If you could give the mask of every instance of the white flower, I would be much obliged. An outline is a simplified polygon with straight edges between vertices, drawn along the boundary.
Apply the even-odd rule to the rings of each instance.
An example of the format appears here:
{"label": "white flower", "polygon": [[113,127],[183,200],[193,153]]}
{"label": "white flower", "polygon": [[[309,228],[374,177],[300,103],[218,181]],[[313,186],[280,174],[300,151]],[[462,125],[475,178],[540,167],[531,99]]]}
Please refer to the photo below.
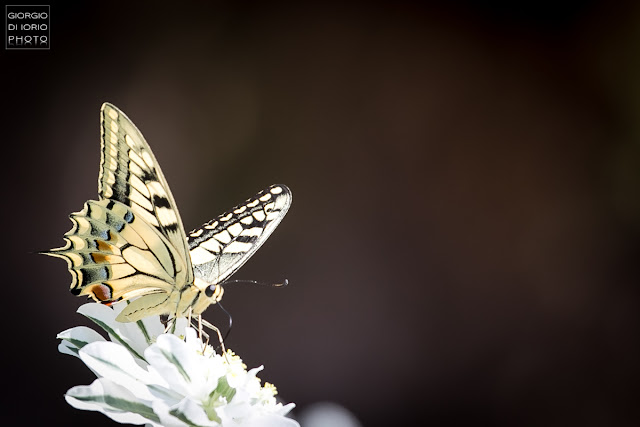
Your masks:
{"label": "white flower", "polygon": [[78,311],[96,323],[107,332],[111,341],[107,341],[98,333],[87,327],[74,327],[58,334],[60,352],[78,357],[99,377],[90,386],[76,386],[67,391],[65,397],[68,403],[78,409],[100,411],[117,422],[169,427],[200,426],[247,426],[300,427],[297,422],[284,416],[295,406],[292,402],[284,406],[275,400],[276,388],[267,382],[263,387],[256,375],[263,367],[247,370],[239,357],[228,351],[226,357],[215,353],[212,347],[203,343],[194,329],[188,327],[186,318],[177,320],[174,334],[164,332],[164,327],[157,316],[133,323],[118,323],[115,318],[125,305],[119,304],[113,309],[97,303],[89,303],[80,307]]}

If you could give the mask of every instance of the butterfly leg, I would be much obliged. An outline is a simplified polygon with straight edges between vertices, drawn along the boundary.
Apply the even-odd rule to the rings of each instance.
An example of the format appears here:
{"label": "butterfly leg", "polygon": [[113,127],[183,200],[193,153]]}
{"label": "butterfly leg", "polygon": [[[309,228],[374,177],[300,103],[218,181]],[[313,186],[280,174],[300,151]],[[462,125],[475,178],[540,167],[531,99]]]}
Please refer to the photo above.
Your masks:
{"label": "butterfly leg", "polygon": [[198,338],[203,342],[202,353],[204,356],[206,348],[209,344],[209,335],[204,331],[202,321],[202,316],[200,315],[197,316],[197,323],[195,320],[191,309],[190,307],[187,316],[189,326],[198,331]]}
{"label": "butterfly leg", "polygon": [[202,340],[202,337],[205,337],[205,341],[203,341],[203,355],[206,349],[206,348],[209,344],[209,334],[205,333],[203,329],[203,323],[202,315],[198,315],[198,328],[201,340]]}
{"label": "butterfly leg", "polygon": [[192,307],[189,307],[187,316],[188,324],[191,325],[192,325]]}
{"label": "butterfly leg", "polygon": [[226,349],[224,345],[224,343],[220,330],[215,326],[209,322],[204,319],[201,318],[202,325],[203,325],[217,333],[221,348],[223,354],[228,364],[230,362],[228,358]]}
{"label": "butterfly leg", "polygon": [[164,333],[170,333],[174,334],[175,333],[176,325],[176,317],[171,318],[167,319],[166,323],[162,322],[165,324],[165,328]]}
{"label": "butterfly leg", "polygon": [[[208,345],[209,339],[209,335],[204,332],[202,322],[202,316],[198,314],[197,319],[197,326],[198,336],[200,340],[203,340],[203,337],[206,338],[205,347]],[[188,316],[189,324],[193,325],[192,320],[192,307],[189,307],[189,312]]]}

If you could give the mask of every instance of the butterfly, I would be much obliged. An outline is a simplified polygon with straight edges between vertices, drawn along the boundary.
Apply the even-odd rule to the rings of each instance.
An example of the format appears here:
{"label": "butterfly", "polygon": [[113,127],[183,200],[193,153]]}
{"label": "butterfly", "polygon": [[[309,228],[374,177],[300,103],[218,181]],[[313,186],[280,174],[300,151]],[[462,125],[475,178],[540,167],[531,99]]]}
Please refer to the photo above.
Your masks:
{"label": "butterfly", "polygon": [[272,185],[251,198],[186,235],[173,197],[161,169],[144,137],[130,119],[114,105],[105,102],[101,109],[101,160],[98,184],[99,200],[88,200],[81,211],[69,215],[74,227],[64,235],[65,245],[44,253],[65,259],[73,279],[70,288],[74,295],[87,296],[98,302],[109,305],[121,301],[129,302],[116,319],[121,322],[134,322],[151,315],[168,315],[172,318],[198,316],[210,305],[219,302],[222,297],[224,281],[241,267],[266,240],[287,213],[292,201],[291,191],[284,185]]}

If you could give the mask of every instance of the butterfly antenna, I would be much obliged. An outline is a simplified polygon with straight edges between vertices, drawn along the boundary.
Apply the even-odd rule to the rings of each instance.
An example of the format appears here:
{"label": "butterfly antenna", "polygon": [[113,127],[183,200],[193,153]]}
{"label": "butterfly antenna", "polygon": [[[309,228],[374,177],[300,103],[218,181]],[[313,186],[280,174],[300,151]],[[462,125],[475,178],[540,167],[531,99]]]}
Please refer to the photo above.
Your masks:
{"label": "butterfly antenna", "polygon": [[286,278],[280,283],[270,283],[252,280],[241,279],[239,280],[229,280],[222,283],[222,285],[225,285],[233,283],[237,283],[254,284],[263,286],[276,287],[284,287],[288,285],[288,281]]}

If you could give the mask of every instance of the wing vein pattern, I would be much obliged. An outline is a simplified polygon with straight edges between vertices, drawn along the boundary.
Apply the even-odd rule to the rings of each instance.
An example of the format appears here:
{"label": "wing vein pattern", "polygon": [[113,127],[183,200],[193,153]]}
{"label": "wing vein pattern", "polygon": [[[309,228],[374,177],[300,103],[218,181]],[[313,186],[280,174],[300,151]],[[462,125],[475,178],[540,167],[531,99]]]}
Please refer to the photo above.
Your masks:
{"label": "wing vein pattern", "polygon": [[188,242],[195,276],[210,284],[221,283],[241,267],[266,240],[275,229],[287,212],[291,204],[292,199],[290,190],[285,185],[273,185],[246,201],[189,233]]}

